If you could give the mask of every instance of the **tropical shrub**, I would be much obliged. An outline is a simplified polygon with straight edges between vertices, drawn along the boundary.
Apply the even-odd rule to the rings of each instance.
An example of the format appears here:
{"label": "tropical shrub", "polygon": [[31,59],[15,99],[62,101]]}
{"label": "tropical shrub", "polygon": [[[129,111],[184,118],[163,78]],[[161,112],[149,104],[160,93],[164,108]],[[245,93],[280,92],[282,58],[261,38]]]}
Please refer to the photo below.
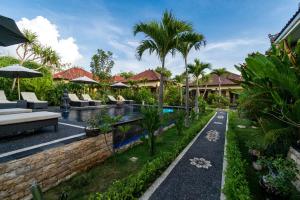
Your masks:
{"label": "tropical shrub", "polygon": [[165,90],[164,97],[165,101],[165,105],[176,106],[177,106],[181,104],[180,100],[181,96],[180,98],[180,92],[182,91],[178,90],[178,86],[171,85],[167,85],[166,89]]}
{"label": "tropical shrub", "polygon": [[135,102],[141,103],[143,102],[147,104],[154,104],[156,102],[155,97],[149,88],[143,87],[142,87],[138,89],[136,93],[135,98],[133,100],[137,101]]}
{"label": "tropical shrub", "polygon": [[200,96],[198,99],[198,103],[199,111],[200,113],[204,113],[206,111],[207,103],[203,98],[203,97]]}
{"label": "tropical shrub", "polygon": [[221,95],[221,97],[219,94],[211,93],[209,94],[208,95],[207,102],[211,105],[215,107],[219,107],[222,108],[228,106],[229,106],[229,100],[228,98]]}
{"label": "tropical shrub", "polygon": [[183,131],[184,127],[185,116],[185,112],[181,110],[178,111],[174,114],[175,124],[176,129],[178,134],[181,135]]}
{"label": "tropical shrub", "polygon": [[246,179],[246,164],[244,160],[242,158],[241,153],[238,146],[238,141],[237,141],[235,133],[231,130],[229,130],[226,135],[227,139],[226,151],[226,155],[227,165],[225,175],[225,182],[223,190],[226,196],[226,199],[231,200],[237,200],[235,199],[244,200],[249,200],[251,199],[250,194],[248,183]]}
{"label": "tropical shrub", "polygon": [[287,41],[285,41],[277,46],[272,46],[269,52],[265,55],[258,53],[253,53],[246,58],[246,64],[236,67],[240,70],[243,77],[242,85],[244,89],[240,101],[240,109],[246,113],[250,118],[263,121],[265,136],[266,134],[266,142],[272,144],[276,144],[278,140],[282,138],[299,139],[300,117],[300,42],[298,42],[294,49],[291,49]]}

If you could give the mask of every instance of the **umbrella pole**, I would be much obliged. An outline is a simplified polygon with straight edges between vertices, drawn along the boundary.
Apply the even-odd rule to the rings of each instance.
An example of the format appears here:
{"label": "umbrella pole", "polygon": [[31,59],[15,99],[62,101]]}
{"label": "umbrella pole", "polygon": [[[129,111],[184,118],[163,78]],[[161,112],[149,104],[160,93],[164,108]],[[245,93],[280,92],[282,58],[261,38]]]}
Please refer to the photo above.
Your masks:
{"label": "umbrella pole", "polygon": [[18,97],[20,101],[20,86],[19,77],[17,77],[18,91]]}

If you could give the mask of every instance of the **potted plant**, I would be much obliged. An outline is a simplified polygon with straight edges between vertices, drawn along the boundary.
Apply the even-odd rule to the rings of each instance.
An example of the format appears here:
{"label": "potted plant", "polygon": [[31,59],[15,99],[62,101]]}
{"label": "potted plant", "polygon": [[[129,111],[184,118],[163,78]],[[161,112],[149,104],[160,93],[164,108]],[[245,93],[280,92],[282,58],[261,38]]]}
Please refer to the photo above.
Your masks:
{"label": "potted plant", "polygon": [[298,172],[295,162],[291,160],[289,160],[282,158],[269,158],[267,159],[263,158],[258,161],[267,168],[267,174],[263,175],[260,180],[260,185],[264,190],[266,193],[268,198],[271,199],[287,199],[290,194],[292,186],[292,181],[295,180],[297,172]]}
{"label": "potted plant", "polygon": [[100,134],[100,116],[98,115],[96,115],[90,118],[86,121],[87,125],[85,128],[86,136],[91,137],[92,137],[96,136]]}

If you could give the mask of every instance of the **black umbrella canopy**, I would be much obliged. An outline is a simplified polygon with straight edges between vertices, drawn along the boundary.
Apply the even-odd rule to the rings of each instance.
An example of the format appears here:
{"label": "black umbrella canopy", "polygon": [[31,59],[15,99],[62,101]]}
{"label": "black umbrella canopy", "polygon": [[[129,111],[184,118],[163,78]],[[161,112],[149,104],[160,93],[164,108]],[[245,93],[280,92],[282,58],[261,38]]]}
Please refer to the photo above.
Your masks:
{"label": "black umbrella canopy", "polygon": [[129,86],[121,82],[117,82],[119,83],[115,83],[111,85],[111,87],[116,88],[128,88]]}
{"label": "black umbrella canopy", "polygon": [[5,67],[0,68],[0,77],[13,78],[28,78],[41,77],[42,75],[43,74],[39,72],[22,66],[17,64],[15,65],[13,65]]}
{"label": "black umbrella canopy", "polygon": [[17,26],[14,20],[0,15],[0,46],[8,46],[20,43],[23,43],[28,41],[27,39],[21,32]]}

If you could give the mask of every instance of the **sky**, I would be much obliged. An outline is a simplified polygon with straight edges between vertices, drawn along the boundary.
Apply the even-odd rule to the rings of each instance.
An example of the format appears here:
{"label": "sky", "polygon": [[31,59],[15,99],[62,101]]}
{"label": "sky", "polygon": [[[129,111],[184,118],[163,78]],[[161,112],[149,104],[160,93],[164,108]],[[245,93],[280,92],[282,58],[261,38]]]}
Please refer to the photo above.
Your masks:
{"label": "sky", "polygon": [[[29,29],[36,33],[42,45],[50,46],[58,52],[63,62],[82,67],[89,70],[89,65],[92,55],[99,49],[113,52],[113,58],[115,62],[112,72],[114,74],[126,71],[140,72],[146,69],[155,68],[160,65],[159,59],[154,55],[144,54],[141,60],[137,60],[135,51],[140,41],[145,38],[143,34],[133,35],[133,26],[137,23],[161,19],[162,13],[166,10],[172,11],[177,18],[192,23],[195,31],[204,35],[207,42],[206,46],[197,51],[191,51],[187,62],[192,63],[195,58],[211,63],[213,68],[225,67],[228,71],[236,72],[234,65],[242,63],[247,55],[252,52],[264,52],[269,48],[270,44],[268,37],[269,33],[274,34],[279,32],[297,10],[299,1],[295,0],[184,0],[177,1],[171,0],[65,0],[1,0],[0,9],[0,14],[14,19],[20,29]],[[181,55],[177,53],[173,58],[170,54],[167,58],[166,66],[174,75],[184,72],[184,63]],[[0,48],[0,54],[15,56],[15,46]]]}

